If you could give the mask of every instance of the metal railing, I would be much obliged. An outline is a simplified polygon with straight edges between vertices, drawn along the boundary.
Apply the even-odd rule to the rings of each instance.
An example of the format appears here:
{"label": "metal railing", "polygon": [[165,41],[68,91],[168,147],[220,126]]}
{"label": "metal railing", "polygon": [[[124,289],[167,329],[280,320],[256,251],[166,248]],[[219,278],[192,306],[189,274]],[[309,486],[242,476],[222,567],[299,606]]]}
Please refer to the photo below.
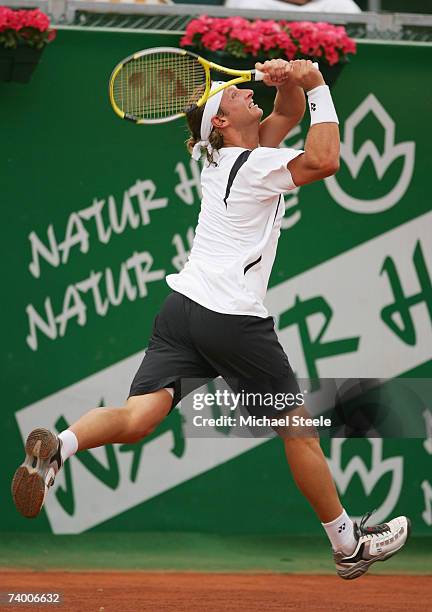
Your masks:
{"label": "metal railing", "polygon": [[[432,15],[422,15],[418,14],[365,12],[357,14],[339,13],[304,13],[285,11],[269,11],[246,9],[230,9],[223,6],[190,4],[144,4],[132,2],[104,2],[80,0],[8,0],[7,5],[13,7],[39,7],[50,15],[55,25],[72,25],[91,28],[114,28],[177,33],[183,33],[189,20],[201,14],[220,17],[237,15],[252,19],[276,19],[292,20],[327,21],[332,23],[345,25],[350,36],[359,39],[388,40],[400,40],[422,42],[432,42]],[[369,5],[380,6],[380,0],[370,0]]]}

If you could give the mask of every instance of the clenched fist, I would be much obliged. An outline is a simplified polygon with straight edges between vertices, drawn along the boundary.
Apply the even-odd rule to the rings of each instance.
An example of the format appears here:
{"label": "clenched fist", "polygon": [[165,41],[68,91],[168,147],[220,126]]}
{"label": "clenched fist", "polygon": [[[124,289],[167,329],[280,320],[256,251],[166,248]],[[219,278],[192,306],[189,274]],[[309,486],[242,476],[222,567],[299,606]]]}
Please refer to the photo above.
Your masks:
{"label": "clenched fist", "polygon": [[265,74],[263,81],[267,86],[279,86],[287,84],[296,85],[307,91],[319,86],[325,84],[322,74],[313,65],[312,61],[308,60],[298,60],[288,61],[281,59],[267,60],[263,63],[256,63],[255,68]]}

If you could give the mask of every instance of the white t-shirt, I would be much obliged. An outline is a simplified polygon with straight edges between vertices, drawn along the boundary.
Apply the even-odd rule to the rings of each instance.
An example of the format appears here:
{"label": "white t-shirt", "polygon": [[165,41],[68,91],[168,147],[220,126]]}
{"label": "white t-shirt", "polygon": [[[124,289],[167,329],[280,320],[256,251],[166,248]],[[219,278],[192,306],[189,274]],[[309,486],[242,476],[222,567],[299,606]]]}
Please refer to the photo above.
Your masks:
{"label": "white t-shirt", "polygon": [[354,0],[312,0],[304,5],[298,5],[292,4],[278,0],[226,0],[225,5],[227,8],[248,9],[262,9],[287,11],[298,11],[340,13],[360,13],[361,10]]}
{"label": "white t-shirt", "polygon": [[286,164],[304,151],[261,147],[251,151],[240,147],[224,147],[216,157],[217,167],[206,162],[201,175],[202,201],[195,237],[188,261],[180,273],[167,276],[166,281],[171,288],[207,308],[220,313],[267,317],[268,313],[263,303],[273,263],[275,258],[281,223],[285,210],[282,194],[296,187]]}

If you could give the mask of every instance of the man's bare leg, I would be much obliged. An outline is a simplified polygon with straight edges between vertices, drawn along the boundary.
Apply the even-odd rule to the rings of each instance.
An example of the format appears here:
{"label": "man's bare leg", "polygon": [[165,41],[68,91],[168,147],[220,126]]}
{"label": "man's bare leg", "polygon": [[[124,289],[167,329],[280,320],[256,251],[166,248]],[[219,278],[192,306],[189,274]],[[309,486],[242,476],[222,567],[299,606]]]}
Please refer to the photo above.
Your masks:
{"label": "man's bare leg", "polygon": [[122,408],[95,408],[84,415],[69,428],[75,435],[78,441],[78,450],[83,450],[114,443],[133,443],[152,433],[157,426],[168,414],[172,405],[172,397],[168,391],[162,389],[153,393],[130,397]]}
{"label": "man's bare leg", "polygon": [[320,445],[318,437],[292,437],[284,440],[286,455],[296,483],[300,490],[309,501],[320,519],[332,545],[337,574],[344,579],[354,579],[364,574],[374,562],[387,560],[401,549],[406,542],[410,532],[410,520],[404,516],[397,517],[384,524],[371,527],[364,526],[371,513],[366,514],[359,526],[355,525],[342,507],[328,466]]}
{"label": "man's bare leg", "polygon": [[24,463],[16,470],[12,483],[12,496],[19,512],[30,519],[38,515],[43,505],[47,491],[54,482],[55,477],[65,460],[78,451],[115,443],[133,443],[150,434],[167,415],[172,405],[172,395],[165,388],[153,393],[129,398],[124,406],[119,408],[96,408],[87,413],[69,428],[57,436],[45,429],[35,429],[29,435],[26,442],[26,457]]}
{"label": "man's bare leg", "polygon": [[295,481],[299,489],[308,500],[322,523],[327,523],[340,516],[343,510],[331,473],[317,437],[303,437],[299,436],[284,439],[286,456]]}
{"label": "man's bare leg", "polygon": [[[283,438],[287,460],[298,488],[307,499],[318,516],[329,538],[334,550],[343,550],[348,554],[354,549],[356,542],[354,531],[354,524],[342,506],[328,465],[320,445],[319,435],[315,427],[304,425],[295,426],[290,423],[287,427],[278,430],[279,435]],[[291,412],[291,418],[294,416],[307,419],[311,416],[304,405]]]}

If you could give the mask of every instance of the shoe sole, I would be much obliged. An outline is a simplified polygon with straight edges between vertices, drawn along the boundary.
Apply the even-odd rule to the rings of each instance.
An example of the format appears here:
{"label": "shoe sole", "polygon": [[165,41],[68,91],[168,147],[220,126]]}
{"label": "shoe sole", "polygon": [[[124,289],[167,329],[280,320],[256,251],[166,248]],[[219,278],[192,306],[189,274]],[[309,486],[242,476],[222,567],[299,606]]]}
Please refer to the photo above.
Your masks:
{"label": "shoe sole", "polygon": [[373,558],[369,560],[360,561],[353,567],[346,570],[338,570],[337,573],[340,577],[344,579],[349,580],[355,579],[365,574],[368,570],[370,566],[374,563],[378,561],[386,561],[398,552],[404,547],[410,536],[411,532],[411,521],[407,517],[407,536],[405,540],[401,546],[395,550],[390,553],[379,558]]}
{"label": "shoe sole", "polygon": [[39,513],[42,507],[44,501],[46,488],[45,479],[49,466],[51,457],[54,455],[58,447],[58,439],[53,433],[45,429],[35,429],[28,436],[25,447],[26,457],[24,462],[16,471],[13,478],[11,487],[13,500],[18,511],[26,518],[35,518]]}

